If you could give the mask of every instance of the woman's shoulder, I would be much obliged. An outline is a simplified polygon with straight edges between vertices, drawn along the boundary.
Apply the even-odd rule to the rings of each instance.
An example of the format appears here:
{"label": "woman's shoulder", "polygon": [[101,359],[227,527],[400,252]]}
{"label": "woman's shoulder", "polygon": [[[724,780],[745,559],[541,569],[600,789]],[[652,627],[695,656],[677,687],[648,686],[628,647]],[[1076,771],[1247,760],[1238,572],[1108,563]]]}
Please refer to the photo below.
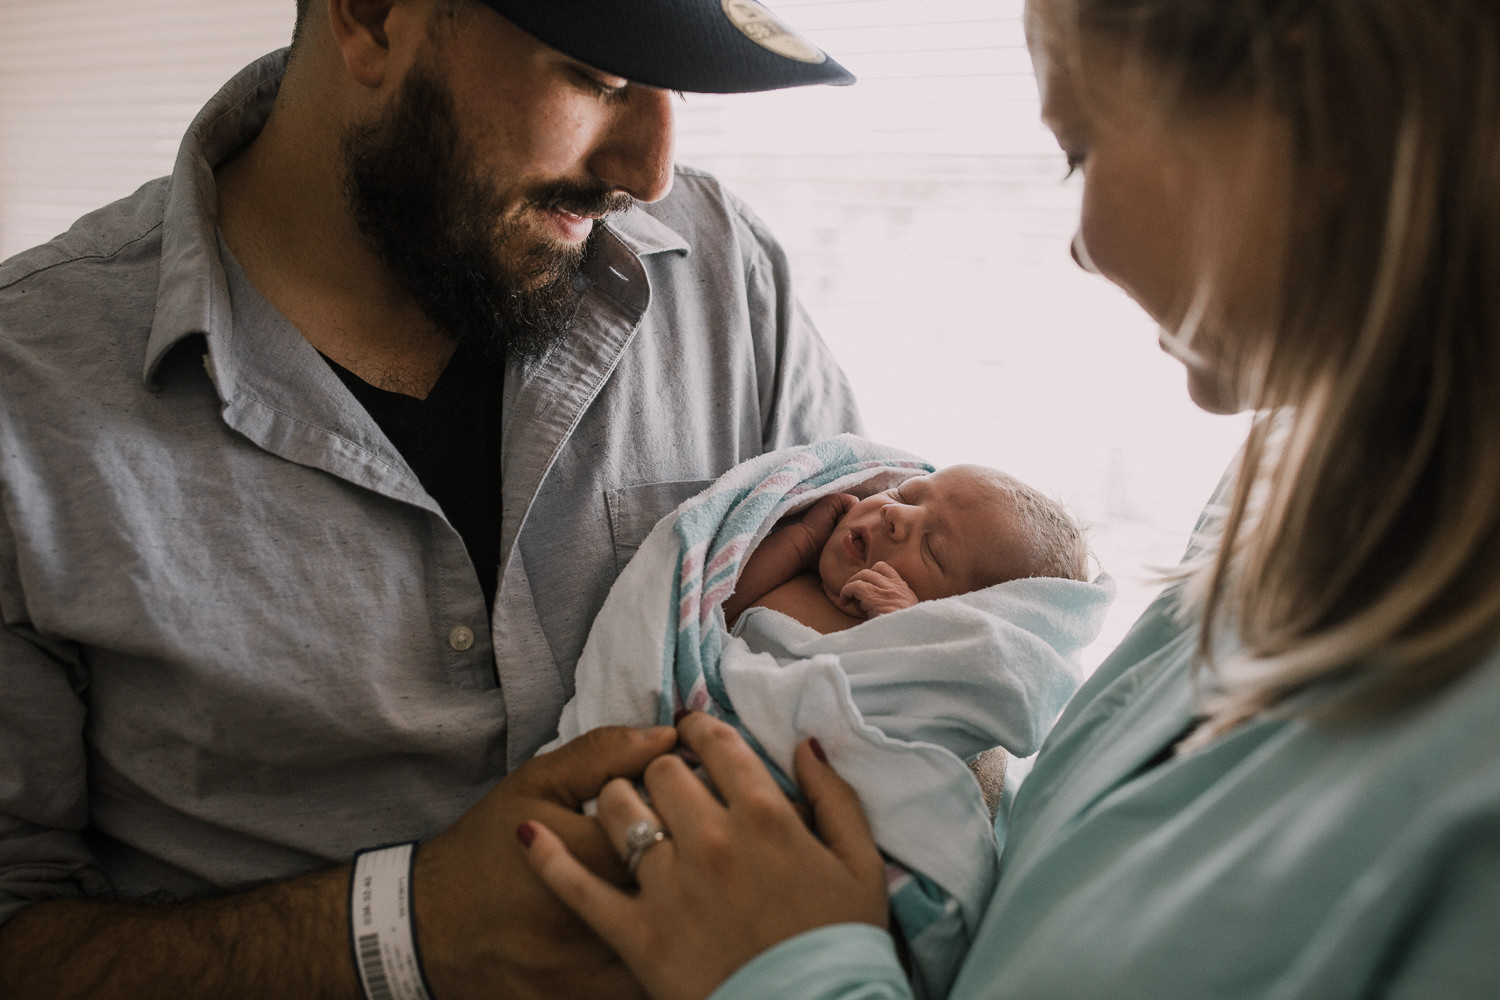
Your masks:
{"label": "woman's shoulder", "polygon": [[1442,688],[1390,713],[1352,721],[1346,725],[1365,725],[1372,745],[1380,747],[1381,762],[1393,779],[1401,776],[1430,807],[1439,808],[1444,800],[1475,805],[1487,801],[1496,821],[1500,823],[1500,644],[1496,645],[1480,663]]}

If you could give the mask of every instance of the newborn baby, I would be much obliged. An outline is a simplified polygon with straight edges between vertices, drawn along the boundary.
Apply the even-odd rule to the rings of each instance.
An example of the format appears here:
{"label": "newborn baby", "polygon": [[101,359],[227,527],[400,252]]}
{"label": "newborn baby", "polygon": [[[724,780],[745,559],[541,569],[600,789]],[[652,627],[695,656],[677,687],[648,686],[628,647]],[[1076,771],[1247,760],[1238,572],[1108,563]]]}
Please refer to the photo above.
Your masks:
{"label": "newborn baby", "polygon": [[762,606],[776,610],[825,635],[925,601],[958,595],[1016,579],[1053,576],[1087,582],[1087,550],[1083,532],[1059,504],[1004,472],[977,465],[957,465],[904,481],[900,485],[861,500],[850,494],[827,495],[809,508],[801,520],[774,529],[748,557],[734,591],[724,605],[725,621],[731,628],[747,607]]}
{"label": "newborn baby", "polygon": [[680,709],[706,711],[731,721],[750,738],[783,785],[791,791],[794,748],[815,734],[844,778],[857,790],[889,861],[892,920],[927,996],[943,996],[988,904],[998,872],[994,815],[1007,751],[1023,757],[1034,752],[1078,683],[1077,653],[1095,637],[1111,592],[1108,583],[1087,581],[1084,536],[1059,505],[1003,473],[967,464],[934,472],[916,456],[850,435],[759,456],[739,465],[656,525],[612,588],[575,671],[576,692],[561,713],[559,743],[600,725],[666,723]]}

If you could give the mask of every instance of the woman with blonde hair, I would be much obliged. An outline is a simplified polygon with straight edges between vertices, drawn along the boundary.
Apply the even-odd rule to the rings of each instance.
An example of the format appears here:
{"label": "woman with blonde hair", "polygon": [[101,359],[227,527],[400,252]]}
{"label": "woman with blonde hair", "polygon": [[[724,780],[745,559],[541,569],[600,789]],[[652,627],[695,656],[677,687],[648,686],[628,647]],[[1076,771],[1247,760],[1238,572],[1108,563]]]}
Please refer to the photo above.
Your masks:
{"label": "woman with blonde hair", "polygon": [[[1065,710],[1011,810],[1000,881],[951,997],[976,998],[1455,998],[1500,996],[1500,426],[1500,7],[1491,0],[1030,0],[1025,18],[1046,121],[1085,186],[1074,258],[1122,287],[1162,325],[1162,347],[1185,364],[1191,396],[1207,410],[1257,413],[1243,454],[1207,510],[1176,579]],[[600,818],[616,845],[638,862],[639,892],[624,893],[588,875],[539,822],[517,832],[537,873],[608,940],[660,1000],[909,996],[885,927],[883,869],[856,801],[836,775],[844,747],[805,743],[797,762],[818,835],[809,832],[744,745],[709,718],[688,716],[678,731],[713,776],[717,797],[672,756],[647,770],[650,807],[622,782],[606,787]]]}

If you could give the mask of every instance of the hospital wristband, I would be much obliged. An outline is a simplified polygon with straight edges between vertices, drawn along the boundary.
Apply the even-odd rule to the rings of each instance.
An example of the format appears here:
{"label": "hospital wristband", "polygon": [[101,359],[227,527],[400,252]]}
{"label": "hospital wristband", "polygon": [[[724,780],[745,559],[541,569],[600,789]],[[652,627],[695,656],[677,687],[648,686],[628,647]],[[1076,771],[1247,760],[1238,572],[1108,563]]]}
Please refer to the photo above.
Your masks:
{"label": "hospital wristband", "polygon": [[351,880],[349,913],[351,944],[365,1000],[432,1000],[417,951],[413,929],[411,885],[416,843],[414,842],[360,852],[355,856]]}

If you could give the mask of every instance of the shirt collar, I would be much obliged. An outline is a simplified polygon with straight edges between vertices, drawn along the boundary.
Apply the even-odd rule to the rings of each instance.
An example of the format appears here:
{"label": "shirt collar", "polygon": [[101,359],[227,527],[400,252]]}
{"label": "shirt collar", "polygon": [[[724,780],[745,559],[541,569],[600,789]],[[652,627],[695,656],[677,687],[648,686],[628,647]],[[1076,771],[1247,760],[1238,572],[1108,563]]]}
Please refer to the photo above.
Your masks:
{"label": "shirt collar", "polygon": [[143,376],[150,387],[162,360],[175,345],[190,335],[207,334],[212,347],[214,331],[228,329],[230,309],[227,281],[218,255],[216,186],[213,170],[256,137],[268,117],[285,69],[288,50],[282,49],[259,59],[237,74],[208,102],[190,126],[179,149],[167,192],[163,221],[162,254],[155,314],[146,352]]}
{"label": "shirt collar", "polygon": [[691,252],[690,244],[677,232],[650,214],[648,207],[637,203],[628,211],[607,221],[606,225],[632,253],[640,257],[663,252],[679,252],[686,254]]}

